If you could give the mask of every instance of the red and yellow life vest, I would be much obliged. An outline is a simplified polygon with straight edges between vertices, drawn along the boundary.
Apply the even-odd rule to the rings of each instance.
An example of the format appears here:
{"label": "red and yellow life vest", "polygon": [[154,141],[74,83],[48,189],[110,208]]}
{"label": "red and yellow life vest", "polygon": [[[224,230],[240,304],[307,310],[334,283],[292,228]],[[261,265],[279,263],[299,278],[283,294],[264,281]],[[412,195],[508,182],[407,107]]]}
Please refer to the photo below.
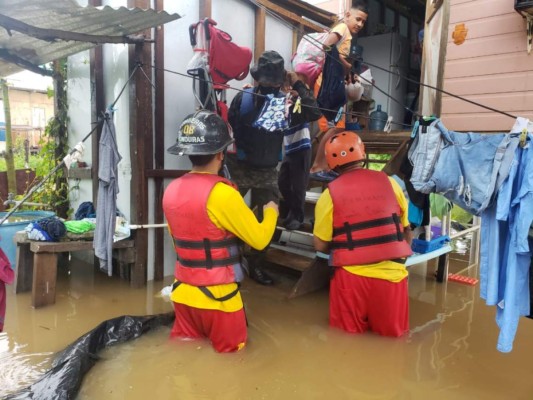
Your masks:
{"label": "red and yellow life vest", "polygon": [[178,281],[197,286],[206,286],[239,282],[244,277],[240,262],[239,241],[237,237],[231,233],[219,228],[210,220],[207,210],[207,200],[214,186],[220,182],[233,186],[232,182],[213,174],[190,173],[173,181],[166,189],[163,198],[163,209],[173,237],[177,258],[175,270],[175,277]]}
{"label": "red and yellow life vest", "polygon": [[389,260],[400,259],[412,254],[410,246],[404,239],[401,221],[401,210],[388,177],[382,172],[363,169],[358,169],[341,175],[328,185],[333,204],[333,235],[331,245],[331,265],[339,267],[368,264]]}

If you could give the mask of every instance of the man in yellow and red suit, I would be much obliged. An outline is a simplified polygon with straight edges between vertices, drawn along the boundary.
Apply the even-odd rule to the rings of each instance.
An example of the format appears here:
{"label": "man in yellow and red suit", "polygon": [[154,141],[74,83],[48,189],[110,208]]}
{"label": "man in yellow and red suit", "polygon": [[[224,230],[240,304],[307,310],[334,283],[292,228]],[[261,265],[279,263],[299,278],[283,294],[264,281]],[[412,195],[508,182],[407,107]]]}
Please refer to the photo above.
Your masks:
{"label": "man in yellow and red suit", "polygon": [[365,169],[364,165],[366,157],[364,145],[358,135],[348,130],[332,136],[326,143],[325,152],[329,167],[340,174],[320,196],[315,209],[314,242],[315,250],[326,253],[330,252],[329,262],[334,272],[330,285],[330,310],[329,325],[353,333],[360,333],[370,330],[380,335],[396,337],[401,336],[409,330],[407,273],[404,259],[411,254],[411,233],[407,217],[407,202],[399,185],[384,173]]}
{"label": "man in yellow and red suit", "polygon": [[239,286],[244,277],[240,247],[240,240],[259,250],[267,246],[273,235],[278,215],[278,205],[271,201],[264,206],[264,217],[260,224],[234,185],[228,180],[218,175],[223,166],[226,148],[233,142],[225,122],[216,113],[202,110],[187,117],[180,126],[177,143],[167,150],[172,154],[187,155],[192,163],[192,171],[168,184],[163,197],[163,208],[174,243],[177,257],[172,295],[176,318],[170,337],[187,338],[209,338],[216,352],[231,352],[240,350],[245,346],[247,335],[246,319]]}

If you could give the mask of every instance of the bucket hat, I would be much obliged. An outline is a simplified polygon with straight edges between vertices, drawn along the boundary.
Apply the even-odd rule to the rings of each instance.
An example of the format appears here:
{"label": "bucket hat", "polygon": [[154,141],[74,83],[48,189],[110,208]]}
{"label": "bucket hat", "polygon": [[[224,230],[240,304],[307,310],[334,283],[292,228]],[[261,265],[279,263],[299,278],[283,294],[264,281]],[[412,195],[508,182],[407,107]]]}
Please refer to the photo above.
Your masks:
{"label": "bucket hat", "polygon": [[275,51],[265,51],[259,58],[256,64],[251,68],[250,72],[252,76],[259,84],[282,85],[284,81],[285,77],[284,59],[282,58],[280,54]]}

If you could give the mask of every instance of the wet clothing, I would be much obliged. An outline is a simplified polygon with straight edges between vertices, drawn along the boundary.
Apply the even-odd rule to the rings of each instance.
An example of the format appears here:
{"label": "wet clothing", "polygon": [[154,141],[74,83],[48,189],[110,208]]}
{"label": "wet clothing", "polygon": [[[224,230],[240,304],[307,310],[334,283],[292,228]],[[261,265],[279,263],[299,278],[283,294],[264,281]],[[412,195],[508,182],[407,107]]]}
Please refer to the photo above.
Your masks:
{"label": "wet clothing", "polygon": [[369,330],[384,336],[398,337],[409,331],[408,291],[407,278],[395,284],[386,280],[366,277],[349,273],[343,269],[336,269],[330,284],[330,311],[329,322],[330,326],[344,330],[350,333],[362,333]]}
{"label": "wet clothing", "polygon": [[279,171],[278,182],[278,186],[286,205],[290,217],[302,223],[304,218],[306,192],[309,180],[309,172],[311,165],[312,154],[310,148],[306,148],[299,151],[289,153],[285,155]]}
{"label": "wet clothing", "polygon": [[171,338],[193,339],[207,337],[211,342],[214,348],[218,352],[234,352],[240,350],[245,346],[247,338],[247,332],[245,310],[241,307],[238,311],[232,312],[224,312],[216,310],[194,308],[178,303],[174,303],[174,308],[176,317],[170,335]]}
{"label": "wet clothing", "polygon": [[[185,283],[181,283],[172,291],[171,298],[174,303],[176,314],[176,320],[171,336],[187,337],[192,338],[203,336],[210,338],[216,351],[235,351],[243,347],[246,339],[246,322],[243,307],[242,299],[239,292],[227,300],[219,301],[208,296],[197,286]],[[232,186],[216,177],[217,183],[213,185],[205,201],[194,197],[187,202],[189,207],[204,207],[207,217],[214,228],[230,233],[256,249],[263,249],[270,241],[275,229],[277,214],[274,209],[268,208],[265,213],[263,221],[259,223],[252,212],[247,206],[239,192]],[[163,199],[163,209],[168,222],[170,232],[179,231],[180,220],[172,217],[173,208],[178,198],[185,194],[175,192],[172,185],[182,177],[171,183],[165,192]],[[235,282],[204,286],[214,297],[221,298],[237,290],[236,278],[234,274]],[[203,182],[202,174],[190,173],[186,179],[196,179]]]}
{"label": "wet clothing", "polygon": [[166,189],[163,201],[163,206],[173,240],[177,256],[175,271],[175,277],[180,282],[198,286],[225,284],[242,281],[244,277],[239,250],[239,243],[236,236],[224,229],[219,228],[210,220],[207,209],[207,201],[215,185],[219,183],[231,186],[231,182],[214,174],[188,174],[173,181]]}
{"label": "wet clothing", "polygon": [[[334,269],[334,274],[330,284],[330,325],[354,333],[359,333],[370,329],[378,334],[395,337],[400,336],[408,330],[408,308],[407,271],[401,259],[397,261],[388,260],[370,264],[350,265],[340,266]],[[335,206],[330,192],[327,188],[319,198],[315,208],[315,216],[314,235],[322,241],[331,243],[334,235],[334,224]],[[407,215],[407,202],[401,188],[395,180],[389,176],[388,180],[394,193],[394,198],[400,210],[399,220],[402,228],[409,226]],[[357,186],[354,182],[352,192],[368,189],[362,186]],[[366,193],[366,197],[370,198],[380,193]],[[358,209],[358,203],[353,201],[353,209]]]}
{"label": "wet clothing", "polygon": [[[343,268],[349,272],[362,276],[383,279],[393,282],[399,282],[407,277],[408,273],[404,265],[389,261],[384,261],[372,264],[344,266]],[[331,242],[333,234],[333,211],[334,206],[328,188],[322,194],[317,202],[315,209],[315,216],[314,235],[326,242]],[[407,215],[407,202],[401,188],[395,180],[389,177],[395,196],[401,210],[400,220],[403,227],[409,226]]]}
{"label": "wet clothing", "polygon": [[[330,265],[337,267],[375,263],[383,261],[404,258],[412,254],[412,250],[403,237],[404,228],[400,220],[402,210],[396,199],[394,191],[386,174],[382,172],[364,169],[357,169],[341,175],[329,184],[328,189],[334,205],[333,214],[333,236],[330,245],[331,252],[330,259]],[[354,190],[355,186],[363,190]]]}
{"label": "wet clothing", "polygon": [[309,179],[309,173],[312,157],[309,124],[305,123],[285,131],[284,140],[284,157],[280,169],[278,177],[278,187],[285,201],[290,218],[303,223],[304,217],[305,197]]}
{"label": "wet clothing", "polygon": [[9,284],[13,283],[14,279],[14,272],[12,268],[8,258],[0,247],[0,331],[2,333],[5,319],[6,303],[6,293],[5,284]]}
{"label": "wet clothing", "polygon": [[460,133],[447,130],[440,120],[436,119],[428,126],[420,126],[408,153],[409,159],[413,166],[411,182],[416,190],[423,193],[439,192],[448,199],[474,215],[478,215],[490,205],[502,183],[507,178],[518,142],[518,137],[505,134]]}
{"label": "wet clothing", "polygon": [[520,317],[531,314],[529,280],[531,261],[533,254],[533,241],[529,236],[529,230],[533,220],[533,152],[531,146],[533,135],[528,133],[530,144],[524,148],[516,148],[508,178],[501,186],[495,203],[487,208],[481,215],[480,272],[480,294],[487,304],[496,306],[496,321],[500,331],[496,348],[502,352],[511,352]]}
{"label": "wet clothing", "polygon": [[96,225],[93,245],[95,254],[100,260],[100,269],[108,273],[110,277],[112,274],[112,256],[116,219],[116,199],[119,192],[118,179],[118,165],[122,158],[118,151],[114,122],[112,116],[106,115],[99,143],[99,155],[98,176],[99,182],[97,203],[98,211],[96,217]]}

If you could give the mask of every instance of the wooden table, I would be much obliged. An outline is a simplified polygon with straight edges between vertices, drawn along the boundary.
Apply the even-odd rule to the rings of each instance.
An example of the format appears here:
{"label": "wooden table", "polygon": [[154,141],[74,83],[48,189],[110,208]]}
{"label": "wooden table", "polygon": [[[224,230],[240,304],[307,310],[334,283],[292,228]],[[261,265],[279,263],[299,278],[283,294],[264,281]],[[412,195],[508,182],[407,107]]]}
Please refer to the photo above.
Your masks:
{"label": "wooden table", "polygon": [[[13,239],[17,245],[17,256],[15,276],[15,293],[28,292],[31,288],[32,294],[32,306],[36,308],[54,304],[56,295],[57,266],[59,253],[80,251],[93,249],[93,241],[87,240],[56,242],[45,242],[28,240],[24,232],[18,232]],[[130,276],[122,273],[135,265],[135,249],[133,240],[122,240],[114,243],[114,256],[118,261],[122,277]]]}

